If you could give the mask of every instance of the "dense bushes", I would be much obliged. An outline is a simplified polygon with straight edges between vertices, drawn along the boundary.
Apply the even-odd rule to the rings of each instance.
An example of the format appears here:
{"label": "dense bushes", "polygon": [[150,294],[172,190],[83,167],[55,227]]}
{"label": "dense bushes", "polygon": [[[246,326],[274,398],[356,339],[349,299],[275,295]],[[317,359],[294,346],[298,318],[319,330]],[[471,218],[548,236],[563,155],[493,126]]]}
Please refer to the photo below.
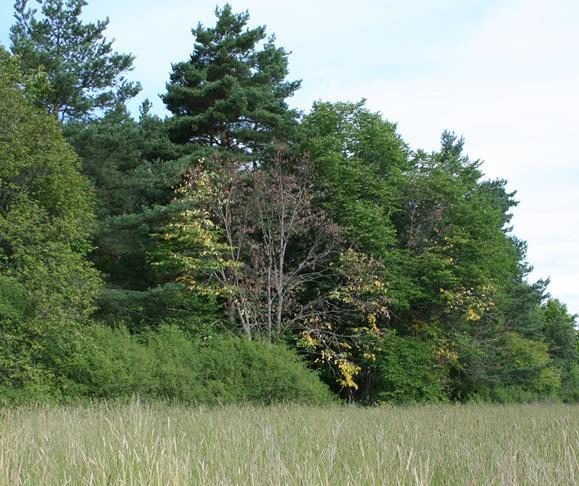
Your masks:
{"label": "dense bushes", "polygon": [[375,388],[377,401],[384,402],[404,403],[446,401],[446,394],[444,389],[445,377],[445,370],[435,359],[433,346],[429,343],[415,338],[402,337],[395,334],[389,334],[384,340],[378,362]]}
{"label": "dense bushes", "polygon": [[329,392],[314,373],[306,369],[296,355],[284,346],[253,342],[234,337],[214,336],[204,341],[193,341],[177,328],[168,326],[140,335],[130,335],[125,328],[114,329],[97,324],[89,329],[79,352],[67,365],[63,372],[66,378],[65,395],[95,398],[107,398],[124,399],[136,395],[146,398],[175,400],[192,403],[218,404],[246,401],[265,403],[292,401],[312,403],[328,402],[332,399]]}

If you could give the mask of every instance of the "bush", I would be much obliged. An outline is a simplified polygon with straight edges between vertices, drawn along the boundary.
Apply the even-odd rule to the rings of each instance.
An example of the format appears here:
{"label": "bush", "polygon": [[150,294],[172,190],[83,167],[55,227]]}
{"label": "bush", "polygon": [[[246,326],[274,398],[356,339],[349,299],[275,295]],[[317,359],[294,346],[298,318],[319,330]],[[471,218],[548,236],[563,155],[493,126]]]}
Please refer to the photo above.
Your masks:
{"label": "bush", "polygon": [[149,349],[132,336],[123,327],[115,329],[99,325],[93,325],[87,329],[84,340],[78,353],[64,365],[64,371],[69,380],[69,385],[64,392],[71,397],[80,396],[99,398],[116,398],[129,397],[134,394],[147,395],[153,390],[152,374],[154,357]]}
{"label": "bush", "polygon": [[331,402],[329,390],[312,371],[308,370],[293,351],[282,345],[273,345],[236,338],[219,338],[202,348],[199,353],[200,375],[205,388],[205,401],[211,403],[257,402],[268,403],[292,401],[315,403]]}
{"label": "bush", "polygon": [[574,364],[565,372],[563,378],[563,382],[561,392],[561,398],[566,402],[579,402],[579,364]]}
{"label": "bush", "polygon": [[444,368],[436,362],[432,345],[417,338],[400,337],[393,333],[385,337],[377,363],[376,394],[376,400],[381,401],[399,403],[428,402],[445,401],[446,397],[444,386],[446,375]]}
{"label": "bush", "polygon": [[84,344],[79,354],[67,364],[66,372],[69,382],[67,393],[71,397],[79,396],[95,398],[127,399],[136,394],[144,398],[163,399],[206,404],[247,402],[271,403],[284,401],[318,403],[332,401],[327,388],[313,372],[309,371],[294,353],[282,345],[270,345],[233,337],[215,336],[203,342],[192,341],[184,332],[175,327],[163,326],[158,332],[150,331],[139,336],[130,335],[125,328],[112,329],[104,326],[94,325],[88,330]]}

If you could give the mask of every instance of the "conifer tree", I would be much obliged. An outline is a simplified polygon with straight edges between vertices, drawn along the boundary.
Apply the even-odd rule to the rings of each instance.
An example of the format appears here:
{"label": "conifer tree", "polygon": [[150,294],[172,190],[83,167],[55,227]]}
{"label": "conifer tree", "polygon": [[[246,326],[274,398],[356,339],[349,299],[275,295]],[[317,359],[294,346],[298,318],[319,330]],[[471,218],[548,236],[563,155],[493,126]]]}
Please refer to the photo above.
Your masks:
{"label": "conifer tree", "polygon": [[215,27],[209,28],[199,24],[192,32],[195,37],[194,49],[188,61],[175,64],[163,99],[167,107],[175,115],[171,129],[171,136],[176,143],[194,143],[249,154],[262,150],[275,139],[284,141],[290,129],[295,124],[296,112],[288,108],[285,100],[299,88],[300,81],[286,81],[288,70],[288,52],[275,46],[273,36],[266,39],[266,30],[263,25],[252,29],[246,27],[250,16],[247,12],[235,14],[227,3],[222,9],[216,9],[217,21]]}
{"label": "conifer tree", "polygon": [[123,103],[137,94],[141,88],[138,83],[127,81],[122,74],[132,69],[134,56],[113,51],[112,43],[103,36],[108,24],[108,19],[86,24],[81,20],[82,8],[88,4],[85,0],[36,0],[40,7],[40,11],[28,7],[28,0],[16,0],[14,7],[15,24],[11,28],[10,36],[12,53],[20,56],[23,72],[28,73],[40,70],[45,71],[48,82],[47,87],[40,101],[50,113],[62,121],[85,119]]}

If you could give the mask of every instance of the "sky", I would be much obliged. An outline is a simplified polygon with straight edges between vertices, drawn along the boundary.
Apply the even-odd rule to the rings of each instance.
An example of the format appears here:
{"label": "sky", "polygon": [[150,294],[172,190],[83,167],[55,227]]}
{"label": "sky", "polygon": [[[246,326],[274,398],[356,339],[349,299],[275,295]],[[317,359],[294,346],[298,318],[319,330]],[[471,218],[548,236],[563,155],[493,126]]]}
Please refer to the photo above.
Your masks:
{"label": "sky", "polygon": [[[397,123],[399,132],[412,149],[437,150],[441,132],[447,128],[465,137],[469,157],[485,161],[482,168],[488,178],[507,178],[509,190],[517,190],[518,207],[514,211],[514,234],[528,242],[528,259],[534,268],[530,279],[551,278],[550,293],[565,302],[573,313],[579,313],[579,153],[575,145],[579,139],[579,0],[316,0],[270,1],[262,0],[232,0],[234,11],[250,11],[250,26],[265,25],[276,37],[276,43],[290,52],[290,79],[302,79],[302,87],[289,103],[306,112],[315,100],[356,101],[366,97],[368,108]],[[163,92],[172,62],[185,61],[193,47],[191,28],[199,22],[212,25],[216,0],[90,0],[84,14],[89,21],[109,17],[108,38],[114,38],[116,50],[136,54],[135,68],[129,77],[140,81],[144,90],[133,105],[133,110],[145,98],[152,100],[156,113],[164,113],[158,94]],[[0,0],[0,43],[8,45],[8,30],[12,20],[12,0]]]}

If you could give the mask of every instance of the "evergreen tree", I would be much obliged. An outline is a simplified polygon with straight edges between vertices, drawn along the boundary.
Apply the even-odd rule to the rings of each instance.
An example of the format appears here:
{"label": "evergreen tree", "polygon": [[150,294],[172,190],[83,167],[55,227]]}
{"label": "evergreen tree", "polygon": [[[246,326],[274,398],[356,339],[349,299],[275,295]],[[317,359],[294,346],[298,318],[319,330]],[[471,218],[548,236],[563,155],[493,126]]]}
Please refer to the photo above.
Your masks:
{"label": "evergreen tree", "polygon": [[249,13],[234,14],[230,5],[226,4],[222,9],[216,9],[217,22],[214,28],[208,28],[200,24],[191,31],[195,37],[195,45],[189,61],[177,63],[173,67],[166,94],[162,97],[167,107],[174,115],[171,128],[171,136],[174,141],[182,144],[195,143],[252,155],[261,152],[274,140],[286,140],[289,132],[295,124],[296,112],[289,110],[285,100],[301,86],[299,81],[286,81],[288,70],[288,52],[275,46],[273,36],[266,40],[266,29],[262,26],[251,29],[246,27],[249,20]]}
{"label": "evergreen tree", "polygon": [[149,113],[149,103],[144,103],[139,120],[134,120],[122,106],[99,119],[67,126],[71,142],[82,159],[83,170],[93,183],[96,190],[96,213],[99,225],[95,237],[95,248],[90,256],[105,278],[105,285],[95,317],[113,325],[121,320],[134,331],[149,327],[156,327],[162,322],[177,324],[193,332],[202,323],[213,318],[210,306],[194,296],[184,294],[181,286],[173,283],[173,276],[161,271],[152,264],[151,254],[155,252],[159,241],[154,236],[178,208],[173,206],[174,190],[189,167],[197,162],[197,156],[182,156],[182,147],[172,144],[167,137],[166,122]]}
{"label": "evergreen tree", "polygon": [[565,367],[569,367],[575,364],[579,359],[577,352],[577,335],[576,322],[578,316],[569,314],[566,306],[557,299],[549,299],[542,307],[543,327],[542,331],[546,339],[550,344],[552,356],[557,360]]}
{"label": "evergreen tree", "polygon": [[10,35],[12,52],[20,57],[23,71],[28,74],[40,70],[45,71],[48,82],[40,101],[50,113],[62,121],[85,119],[99,114],[135,96],[140,89],[139,84],[127,81],[123,75],[132,69],[134,56],[113,52],[112,43],[103,36],[109,19],[92,23],[85,23],[81,20],[82,8],[88,4],[85,0],[36,0],[40,7],[40,11],[28,7],[28,0],[16,0],[14,7],[16,23],[12,26]]}

